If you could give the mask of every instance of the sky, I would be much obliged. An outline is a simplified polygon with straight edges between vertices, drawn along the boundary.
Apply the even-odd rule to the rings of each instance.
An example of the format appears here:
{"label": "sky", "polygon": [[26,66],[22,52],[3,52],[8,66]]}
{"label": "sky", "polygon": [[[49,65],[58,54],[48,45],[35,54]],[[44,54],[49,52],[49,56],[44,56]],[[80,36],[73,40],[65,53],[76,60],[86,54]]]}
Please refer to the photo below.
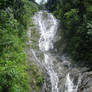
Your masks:
{"label": "sky", "polygon": [[[42,0],[35,0],[39,5]],[[42,1],[46,2],[48,0],[44,0]]]}

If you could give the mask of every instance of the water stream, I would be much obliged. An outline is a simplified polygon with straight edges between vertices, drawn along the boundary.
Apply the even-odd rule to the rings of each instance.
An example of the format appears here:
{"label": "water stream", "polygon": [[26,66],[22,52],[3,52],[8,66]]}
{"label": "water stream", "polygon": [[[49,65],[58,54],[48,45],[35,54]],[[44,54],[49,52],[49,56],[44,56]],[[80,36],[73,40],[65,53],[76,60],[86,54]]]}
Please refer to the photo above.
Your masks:
{"label": "water stream", "polygon": [[[36,25],[39,30],[40,35],[39,42],[39,49],[43,52],[44,56],[44,59],[43,64],[42,64],[47,71],[48,75],[50,76],[51,88],[52,91],[50,92],[62,92],[60,91],[58,85],[59,87],[59,77],[56,71],[55,70],[54,66],[55,68],[55,66],[53,62],[54,62],[54,58],[52,54],[49,52],[54,49],[53,42],[57,32],[59,22],[58,24],[58,22],[56,18],[51,14],[45,11],[41,11],[37,13],[34,15],[35,26]],[[64,84],[66,88],[65,88],[64,92],[77,92],[77,87],[78,89],[77,85],[74,85],[73,80],[74,79],[70,78],[70,74],[69,73],[67,74],[66,75],[65,81],[66,80]]]}

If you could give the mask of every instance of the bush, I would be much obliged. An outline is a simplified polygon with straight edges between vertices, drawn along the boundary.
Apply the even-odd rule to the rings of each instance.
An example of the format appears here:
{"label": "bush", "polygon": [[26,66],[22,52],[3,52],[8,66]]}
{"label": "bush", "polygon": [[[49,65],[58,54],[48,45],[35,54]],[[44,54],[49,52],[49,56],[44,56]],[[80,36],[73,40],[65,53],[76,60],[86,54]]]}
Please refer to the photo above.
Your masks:
{"label": "bush", "polygon": [[64,30],[64,38],[66,42],[66,46],[64,50],[64,52],[68,53],[72,58],[75,62],[85,63],[87,65],[91,65],[92,63],[92,22],[91,24],[92,20],[92,1],[90,0],[67,0],[69,1],[63,0],[48,0],[48,4],[47,2],[46,7],[59,19],[60,19],[62,26],[63,24]]}
{"label": "bush", "polygon": [[32,16],[33,16],[34,12],[37,11],[37,7],[34,3],[27,0],[0,0],[0,92],[28,92],[29,90],[29,80],[28,76],[27,71],[26,71],[28,67],[27,68],[26,61],[26,55],[24,51],[26,38],[26,31],[28,27],[29,26],[26,26],[30,24],[27,24],[33,21],[30,21]]}

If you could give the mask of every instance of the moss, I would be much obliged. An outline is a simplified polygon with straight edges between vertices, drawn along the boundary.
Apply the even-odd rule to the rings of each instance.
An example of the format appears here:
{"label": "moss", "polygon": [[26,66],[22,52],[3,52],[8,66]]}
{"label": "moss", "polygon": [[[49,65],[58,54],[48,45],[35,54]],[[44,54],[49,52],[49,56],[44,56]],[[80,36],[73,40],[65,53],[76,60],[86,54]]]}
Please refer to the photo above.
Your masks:
{"label": "moss", "polygon": [[32,28],[31,31],[31,36],[30,41],[31,39],[31,45],[30,43],[31,48],[35,49],[38,48],[38,45],[39,33],[36,29],[37,28]]}
{"label": "moss", "polygon": [[30,86],[31,84],[30,91],[32,91],[33,90],[37,92],[40,92],[41,87],[43,83],[43,77],[42,73],[41,73],[39,68],[35,65],[30,62],[30,64],[28,70],[30,81]]}

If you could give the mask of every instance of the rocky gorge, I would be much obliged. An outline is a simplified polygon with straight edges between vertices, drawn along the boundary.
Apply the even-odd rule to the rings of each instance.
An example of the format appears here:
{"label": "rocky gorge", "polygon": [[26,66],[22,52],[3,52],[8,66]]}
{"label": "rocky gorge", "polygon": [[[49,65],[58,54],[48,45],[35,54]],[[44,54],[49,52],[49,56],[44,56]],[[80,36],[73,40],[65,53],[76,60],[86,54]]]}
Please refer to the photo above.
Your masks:
{"label": "rocky gorge", "polygon": [[[40,11],[36,13],[35,14],[33,18],[33,27],[31,26],[28,31],[27,34],[28,39],[27,44],[28,46],[26,50],[27,54],[28,61],[32,61],[32,63],[36,65],[40,68],[40,72],[42,72],[44,79],[44,81],[41,90],[38,92],[92,92],[92,71],[90,71],[88,67],[82,66],[81,67],[72,63],[72,59],[71,59],[65,54],[61,54],[63,53],[59,52],[63,50],[65,45],[63,37],[62,38],[60,34],[59,36],[59,31],[62,31],[62,35],[63,34],[63,30],[59,30],[59,22],[52,14],[47,12],[48,11]],[[62,41],[62,46],[60,46],[58,47],[60,41]],[[34,90],[33,92],[35,92]]]}

